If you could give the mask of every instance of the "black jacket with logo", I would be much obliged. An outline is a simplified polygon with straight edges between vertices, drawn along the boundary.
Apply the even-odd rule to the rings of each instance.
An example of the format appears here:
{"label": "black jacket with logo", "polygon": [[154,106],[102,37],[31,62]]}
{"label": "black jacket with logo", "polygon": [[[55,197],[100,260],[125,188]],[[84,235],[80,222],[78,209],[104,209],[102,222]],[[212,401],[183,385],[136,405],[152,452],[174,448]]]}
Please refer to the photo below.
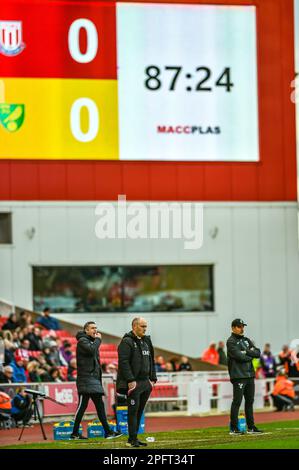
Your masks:
{"label": "black jacket with logo", "polygon": [[227,342],[228,369],[231,380],[249,378],[255,377],[255,373],[252,362],[252,358],[259,358],[261,354],[260,349],[256,348],[250,339],[246,337],[232,333]]}
{"label": "black jacket with logo", "polygon": [[[141,339],[138,339],[132,331],[124,335],[118,347],[118,372],[116,386],[118,393],[126,393],[128,389],[128,383],[135,381],[141,378],[147,378],[153,382],[157,381],[154,363],[154,351],[150,336],[145,336]],[[144,356],[143,353],[145,350],[141,344],[142,340],[148,348],[149,352],[149,358]],[[148,370],[148,359],[149,361],[149,366],[148,377],[140,377],[147,368]]]}
{"label": "black jacket with logo", "polygon": [[101,381],[102,381],[102,372],[99,357],[99,349],[101,342],[101,338],[93,338],[82,331],[77,333],[76,338],[78,342],[76,351],[77,365],[77,378],[76,382],[79,395],[80,394],[86,394],[97,393],[104,394],[104,392]]}

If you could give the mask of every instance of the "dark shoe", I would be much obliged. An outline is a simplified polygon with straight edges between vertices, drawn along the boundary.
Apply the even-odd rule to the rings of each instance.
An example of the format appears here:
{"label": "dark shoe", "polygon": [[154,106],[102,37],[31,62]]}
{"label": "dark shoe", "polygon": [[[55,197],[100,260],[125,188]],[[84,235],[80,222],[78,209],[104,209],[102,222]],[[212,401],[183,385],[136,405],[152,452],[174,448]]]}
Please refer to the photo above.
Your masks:
{"label": "dark shoe", "polygon": [[127,441],[126,446],[131,447],[141,447],[140,442],[138,440],[134,440],[132,441],[128,440],[128,443]]}
{"label": "dark shoe", "polygon": [[241,431],[240,431],[237,429],[231,429],[229,433],[231,435],[244,435],[245,433]]}
{"label": "dark shoe", "polygon": [[148,444],[139,440],[138,441],[139,445],[143,447],[146,447]]}
{"label": "dark shoe", "polygon": [[80,434],[81,435],[77,435],[71,434],[70,438],[68,439],[73,440],[87,440],[88,438]]}
{"label": "dark shoe", "polygon": [[105,437],[107,439],[114,439],[122,436],[123,434],[119,432],[112,431],[108,433]]}
{"label": "dark shoe", "polygon": [[[145,447],[149,445],[148,444],[139,440],[140,439],[136,439],[136,442],[138,442],[139,446]],[[128,443],[129,444],[133,443],[132,442],[129,438]]]}
{"label": "dark shoe", "polygon": [[263,432],[264,431],[260,430],[255,426],[251,427],[253,428],[248,428],[247,433],[252,434],[262,434]]}
{"label": "dark shoe", "polygon": [[295,411],[295,408],[293,404],[292,405],[288,405],[287,409],[285,410],[288,411]]}

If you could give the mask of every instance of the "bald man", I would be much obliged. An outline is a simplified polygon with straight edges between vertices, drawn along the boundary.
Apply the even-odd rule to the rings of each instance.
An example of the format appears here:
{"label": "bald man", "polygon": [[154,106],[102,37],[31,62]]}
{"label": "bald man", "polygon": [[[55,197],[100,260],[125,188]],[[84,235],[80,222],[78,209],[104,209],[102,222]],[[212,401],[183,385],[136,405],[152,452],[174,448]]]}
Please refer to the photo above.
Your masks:
{"label": "bald man", "polygon": [[133,318],[132,325],[132,329],[129,333],[125,334],[118,348],[119,366],[116,386],[118,393],[127,395],[128,413],[128,427],[129,437],[127,445],[131,447],[137,447],[146,446],[147,444],[139,440],[137,435],[142,414],[155,382],[157,381],[154,363],[154,351],[150,336],[146,336],[147,323],[145,319],[141,317]]}

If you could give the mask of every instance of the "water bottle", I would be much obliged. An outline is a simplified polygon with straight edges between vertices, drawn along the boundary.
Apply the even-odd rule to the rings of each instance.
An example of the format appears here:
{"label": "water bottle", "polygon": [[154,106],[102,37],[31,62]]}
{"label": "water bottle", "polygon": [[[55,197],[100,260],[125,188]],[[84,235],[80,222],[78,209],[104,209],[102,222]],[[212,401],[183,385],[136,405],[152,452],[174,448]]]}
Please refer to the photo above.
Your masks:
{"label": "water bottle", "polygon": [[238,417],[238,428],[240,432],[244,432],[245,433],[247,429],[246,424],[246,420],[244,414],[240,414]]}

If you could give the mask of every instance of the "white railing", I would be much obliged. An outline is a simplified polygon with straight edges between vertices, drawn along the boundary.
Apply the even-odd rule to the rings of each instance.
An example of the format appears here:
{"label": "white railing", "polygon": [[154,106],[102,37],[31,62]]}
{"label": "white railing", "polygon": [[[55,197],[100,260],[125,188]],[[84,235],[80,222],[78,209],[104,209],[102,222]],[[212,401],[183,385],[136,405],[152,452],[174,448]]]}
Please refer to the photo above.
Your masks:
{"label": "white railing", "polygon": [[[229,412],[233,397],[233,388],[228,375],[227,371],[220,371],[218,372],[190,372],[168,373],[157,373],[158,380],[157,384],[165,384],[176,385],[178,389],[177,397],[161,397],[150,398],[149,402],[157,403],[170,402],[176,403],[180,410],[186,411],[188,415],[214,412]],[[255,379],[255,401],[254,405],[255,409],[264,409],[266,405],[273,406],[273,401],[271,395],[275,380],[276,379]],[[294,381],[297,400],[299,404],[299,378],[290,378]],[[240,407],[244,409],[244,401]]]}

